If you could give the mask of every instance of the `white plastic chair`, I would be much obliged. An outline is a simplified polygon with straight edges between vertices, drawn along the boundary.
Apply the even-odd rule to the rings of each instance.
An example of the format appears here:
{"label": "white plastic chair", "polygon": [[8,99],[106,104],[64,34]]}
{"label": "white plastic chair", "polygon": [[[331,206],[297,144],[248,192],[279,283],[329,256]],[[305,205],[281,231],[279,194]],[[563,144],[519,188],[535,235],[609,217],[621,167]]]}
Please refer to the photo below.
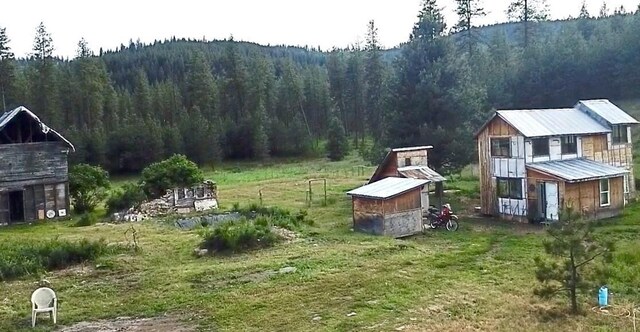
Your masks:
{"label": "white plastic chair", "polygon": [[56,324],[57,318],[57,298],[55,292],[51,289],[46,287],[42,287],[37,289],[33,292],[31,297],[32,307],[32,327],[35,327],[37,313],[44,313],[49,312],[50,316],[53,320],[53,323]]}

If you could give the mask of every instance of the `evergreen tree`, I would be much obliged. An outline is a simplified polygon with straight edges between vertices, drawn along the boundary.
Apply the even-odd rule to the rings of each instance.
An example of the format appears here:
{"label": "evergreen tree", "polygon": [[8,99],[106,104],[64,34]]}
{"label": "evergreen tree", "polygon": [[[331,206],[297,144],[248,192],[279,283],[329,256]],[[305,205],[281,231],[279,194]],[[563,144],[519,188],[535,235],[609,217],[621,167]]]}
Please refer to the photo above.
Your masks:
{"label": "evergreen tree", "polygon": [[146,72],[142,69],[137,69],[135,76],[135,84],[133,88],[133,104],[136,114],[146,118],[151,115],[151,95],[149,81]]}
{"label": "evergreen tree", "polygon": [[364,143],[365,135],[365,95],[366,89],[365,72],[365,68],[362,51],[358,48],[354,48],[350,53],[345,74],[346,86],[345,85],[346,111],[350,116],[350,127],[354,134],[353,138],[356,149],[359,144],[359,139]]}
{"label": "evergreen tree", "polygon": [[77,58],[85,58],[93,56],[93,52],[89,49],[88,42],[82,37],[78,43],[77,53],[76,51]]}
{"label": "evergreen tree", "polygon": [[214,110],[216,91],[215,82],[210,67],[205,58],[204,54],[201,52],[197,52],[192,55],[189,63],[186,75],[186,108],[198,107],[206,117],[213,117],[216,115]]}
{"label": "evergreen tree", "polygon": [[588,19],[591,17],[588,11],[586,4],[586,0],[583,0],[579,15],[578,16],[579,19]]}
{"label": "evergreen tree", "polygon": [[32,56],[34,60],[34,69],[30,78],[33,109],[46,121],[51,125],[55,127],[63,127],[61,121],[60,113],[58,107],[59,100],[56,68],[53,59],[53,43],[51,35],[47,31],[42,21],[37,27],[35,36]]}
{"label": "evergreen tree", "polygon": [[14,56],[8,44],[10,41],[6,33],[6,28],[0,28],[0,92],[2,99],[2,111],[7,111],[7,101],[8,97],[7,94],[12,90],[14,75]]}
{"label": "evergreen tree", "polygon": [[341,123],[338,117],[334,113],[331,117],[327,134],[328,134],[328,141],[327,146],[328,156],[330,160],[334,161],[338,161],[343,159],[348,154],[349,144],[344,128]]}
{"label": "evergreen tree", "polygon": [[602,5],[599,11],[599,18],[604,18],[609,16],[609,11],[608,6],[606,1],[603,1]]}
{"label": "evergreen tree", "polygon": [[458,23],[454,27],[455,32],[463,32],[464,34],[466,48],[469,54],[472,55],[475,41],[472,31],[474,18],[485,16],[486,14],[480,4],[480,0],[456,0],[457,5],[456,12],[458,16]]}
{"label": "evergreen tree", "polygon": [[373,20],[371,20],[368,25],[366,52],[365,77],[366,83],[365,97],[366,111],[366,117],[371,136],[377,141],[381,139],[383,129],[382,125],[383,121],[383,100],[385,92],[383,87],[385,66],[382,59],[381,50],[378,39],[378,30]]}
{"label": "evergreen tree", "polygon": [[531,34],[530,23],[548,19],[548,9],[546,0],[515,0],[508,6],[507,13],[508,17],[513,20],[518,22],[522,22],[524,28],[523,39],[523,43],[525,47],[529,46]]}
{"label": "evergreen tree", "polygon": [[[612,261],[613,243],[599,241],[593,234],[595,223],[583,219],[570,208],[561,215],[559,222],[552,224],[548,231],[549,238],[543,243],[547,258],[538,256],[535,260],[536,268],[536,277],[542,285],[533,292],[537,295],[546,298],[561,294],[565,294],[570,303],[571,311],[576,314],[579,310],[578,297],[579,292],[590,292],[606,282],[606,265]],[[593,269],[588,267],[597,263],[600,267]]]}

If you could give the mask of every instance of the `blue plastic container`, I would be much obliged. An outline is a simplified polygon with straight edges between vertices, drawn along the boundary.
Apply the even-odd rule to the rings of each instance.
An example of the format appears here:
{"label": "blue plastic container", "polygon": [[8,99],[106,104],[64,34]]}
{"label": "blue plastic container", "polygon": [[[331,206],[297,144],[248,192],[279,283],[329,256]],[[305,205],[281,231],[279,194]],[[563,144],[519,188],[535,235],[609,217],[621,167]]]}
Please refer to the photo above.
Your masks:
{"label": "blue plastic container", "polygon": [[598,297],[598,301],[600,308],[608,306],[608,289],[606,286],[602,286],[599,290]]}

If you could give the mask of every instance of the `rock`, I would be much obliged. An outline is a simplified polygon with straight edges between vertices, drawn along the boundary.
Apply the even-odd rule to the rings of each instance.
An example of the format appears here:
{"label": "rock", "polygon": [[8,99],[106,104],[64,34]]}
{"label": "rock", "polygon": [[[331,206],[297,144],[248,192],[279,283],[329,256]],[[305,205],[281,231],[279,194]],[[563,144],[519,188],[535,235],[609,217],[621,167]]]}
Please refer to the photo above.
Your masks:
{"label": "rock", "polygon": [[312,320],[313,321],[319,321],[323,318],[321,316],[317,315],[313,317]]}
{"label": "rock", "polygon": [[372,300],[365,302],[369,305],[374,305],[378,304],[378,300]]}
{"label": "rock", "polygon": [[41,279],[38,283],[39,287],[49,287],[50,289],[51,285],[51,282],[46,279]]}
{"label": "rock", "polygon": [[198,257],[202,257],[208,255],[209,252],[208,249],[204,249],[196,248],[194,251],[195,255]]}
{"label": "rock", "polygon": [[352,313],[349,313],[345,316],[349,317],[352,317],[356,315],[356,313],[354,312],[350,312]]}
{"label": "rock", "polygon": [[289,273],[293,273],[297,271],[297,268],[295,267],[284,267],[279,270],[278,273],[283,274]]}
{"label": "rock", "polygon": [[288,242],[291,242],[296,240],[298,235],[294,232],[284,228],[276,226],[272,226],[274,227],[271,227],[272,232],[281,238]]}
{"label": "rock", "polygon": [[401,331],[405,329],[407,327],[403,325],[404,326],[400,326],[394,329],[397,331]]}

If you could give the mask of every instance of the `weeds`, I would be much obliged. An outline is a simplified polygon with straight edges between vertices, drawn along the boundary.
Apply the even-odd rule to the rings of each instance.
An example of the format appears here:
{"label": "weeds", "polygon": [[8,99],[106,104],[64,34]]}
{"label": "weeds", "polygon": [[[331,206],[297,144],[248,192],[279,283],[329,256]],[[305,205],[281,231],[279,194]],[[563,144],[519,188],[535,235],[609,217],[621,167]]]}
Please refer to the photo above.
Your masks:
{"label": "weeds", "polygon": [[110,249],[103,239],[96,241],[91,241],[84,239],[78,242],[72,242],[55,239],[50,241],[42,243],[18,245],[14,244],[0,246],[0,250],[3,254],[0,258],[0,281],[4,281],[14,279],[22,276],[45,271],[61,269],[86,261],[91,261],[104,254],[108,253]]}
{"label": "weeds", "polygon": [[215,252],[239,252],[271,246],[280,240],[271,230],[270,225],[265,217],[255,221],[248,220],[245,218],[239,221],[224,223],[213,229],[207,229],[202,233],[203,241],[200,248]]}

